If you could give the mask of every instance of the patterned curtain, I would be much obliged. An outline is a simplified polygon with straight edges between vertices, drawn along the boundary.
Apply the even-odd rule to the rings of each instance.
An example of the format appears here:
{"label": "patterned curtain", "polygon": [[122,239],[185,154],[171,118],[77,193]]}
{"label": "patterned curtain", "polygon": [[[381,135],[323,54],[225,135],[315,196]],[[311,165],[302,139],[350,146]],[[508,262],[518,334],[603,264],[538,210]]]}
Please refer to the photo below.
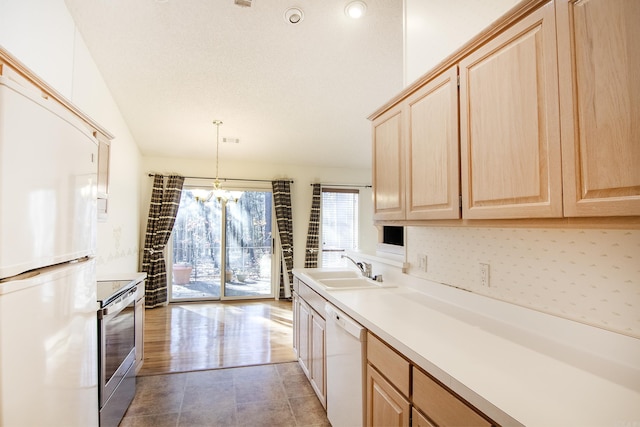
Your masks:
{"label": "patterned curtain", "polygon": [[321,184],[317,183],[312,185],[313,189],[312,202],[307,238],[305,256],[305,268],[316,268],[318,265],[320,217],[321,193]]}
{"label": "patterned curtain", "polygon": [[142,267],[142,271],[147,273],[145,297],[145,308],[151,308],[163,305],[167,302],[167,287],[166,266],[163,252],[171,234],[178,209],[183,185],[184,177],[173,175],[169,176],[165,187],[163,175],[155,175],[154,179],[145,240]]}
{"label": "patterned curtain", "polygon": [[279,298],[291,298],[293,279],[292,271],[293,267],[293,231],[291,205],[290,180],[278,180],[272,182],[273,194],[277,225],[281,246],[281,269],[279,291]]}

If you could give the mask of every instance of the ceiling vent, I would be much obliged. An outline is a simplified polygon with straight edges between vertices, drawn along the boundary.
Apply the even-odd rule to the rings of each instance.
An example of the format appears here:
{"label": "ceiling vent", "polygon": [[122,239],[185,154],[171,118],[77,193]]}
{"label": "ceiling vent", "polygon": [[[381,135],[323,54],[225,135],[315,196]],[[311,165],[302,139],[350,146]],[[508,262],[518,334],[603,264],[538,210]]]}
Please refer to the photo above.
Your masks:
{"label": "ceiling vent", "polygon": [[252,1],[254,0],[234,0],[234,3],[239,6],[244,7],[251,7],[252,5]]}

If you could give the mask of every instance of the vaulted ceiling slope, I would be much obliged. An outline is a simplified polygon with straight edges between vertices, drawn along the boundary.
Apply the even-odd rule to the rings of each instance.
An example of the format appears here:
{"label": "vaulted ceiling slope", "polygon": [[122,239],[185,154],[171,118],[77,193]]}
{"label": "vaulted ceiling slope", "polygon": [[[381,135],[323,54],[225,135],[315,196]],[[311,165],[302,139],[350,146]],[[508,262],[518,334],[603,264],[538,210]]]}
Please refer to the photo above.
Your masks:
{"label": "vaulted ceiling slope", "polygon": [[[349,19],[343,11],[349,0],[252,0],[252,7],[239,7],[230,0],[64,0],[144,156],[215,159],[215,119],[223,120],[219,137],[238,138],[239,144],[220,143],[220,160],[229,159],[304,165],[369,168],[371,160],[371,129],[366,117],[402,89],[403,61],[403,37],[402,0],[367,0],[366,16],[358,20]],[[303,9],[305,19],[294,25],[284,20],[285,11],[293,6]]]}

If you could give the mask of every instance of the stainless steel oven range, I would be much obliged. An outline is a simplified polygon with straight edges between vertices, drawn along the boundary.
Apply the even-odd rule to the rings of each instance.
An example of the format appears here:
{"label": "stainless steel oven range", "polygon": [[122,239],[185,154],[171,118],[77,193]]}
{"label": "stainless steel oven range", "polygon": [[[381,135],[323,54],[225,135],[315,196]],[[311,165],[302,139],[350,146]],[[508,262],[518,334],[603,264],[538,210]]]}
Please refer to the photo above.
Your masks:
{"label": "stainless steel oven range", "polygon": [[100,422],[100,427],[117,427],[125,413],[135,394],[135,318],[134,313],[137,285],[135,281],[97,281],[97,287],[98,301],[100,305],[98,313],[98,353],[99,357],[98,366]]}

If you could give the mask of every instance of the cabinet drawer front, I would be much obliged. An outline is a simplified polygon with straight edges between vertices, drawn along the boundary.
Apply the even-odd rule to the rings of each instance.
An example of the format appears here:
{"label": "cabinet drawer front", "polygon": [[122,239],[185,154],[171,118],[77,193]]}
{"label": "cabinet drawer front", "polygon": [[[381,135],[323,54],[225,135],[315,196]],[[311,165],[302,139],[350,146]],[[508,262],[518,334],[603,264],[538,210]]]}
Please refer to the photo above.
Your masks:
{"label": "cabinet drawer front", "polygon": [[320,317],[324,318],[324,308],[326,300],[307,285],[303,282],[299,280],[299,296],[307,302],[309,306],[315,310],[320,316]]}
{"label": "cabinet drawer front", "polygon": [[294,292],[299,294],[300,293],[299,289],[300,285],[300,280],[295,276],[294,275],[293,284],[293,290]]}
{"label": "cabinet drawer front", "polygon": [[420,412],[414,407],[413,409],[412,407],[412,424],[411,422],[412,427],[438,427],[433,424]]}
{"label": "cabinet drawer front", "polygon": [[406,396],[409,396],[409,384],[410,366],[409,362],[397,353],[390,347],[369,332],[367,346],[367,358],[369,363],[374,366],[399,390]]}
{"label": "cabinet drawer front", "polygon": [[491,426],[491,423],[482,417],[462,401],[424,373],[414,368],[413,371],[413,402],[415,406],[430,417],[437,425],[448,426]]}

